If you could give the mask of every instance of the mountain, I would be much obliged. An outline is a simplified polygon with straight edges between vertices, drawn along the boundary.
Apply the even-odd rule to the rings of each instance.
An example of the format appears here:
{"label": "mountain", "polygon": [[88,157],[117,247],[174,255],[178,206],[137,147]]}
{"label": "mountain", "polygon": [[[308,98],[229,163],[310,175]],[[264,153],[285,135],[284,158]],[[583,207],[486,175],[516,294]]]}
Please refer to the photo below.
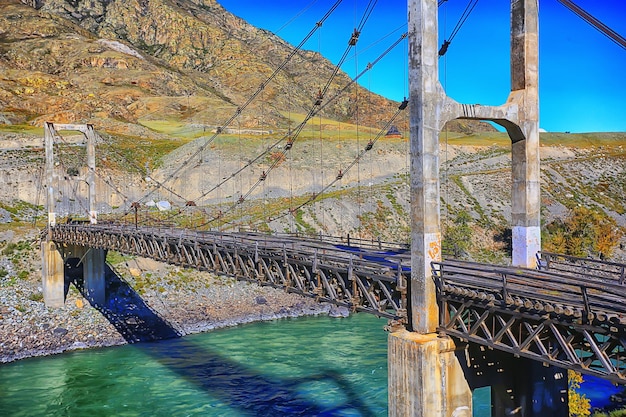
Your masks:
{"label": "mountain", "polygon": [[[176,120],[197,125],[218,126],[232,116],[257,91],[259,96],[234,121],[241,128],[285,128],[291,123],[285,113],[307,113],[334,70],[333,64],[315,52],[300,50],[278,71],[295,48],[269,31],[258,29],[228,12],[214,0],[99,0],[57,0],[35,1],[0,0],[0,107],[0,122],[41,126],[44,121],[71,123],[90,123],[114,133],[147,134],[142,122],[149,120]],[[323,109],[321,116],[341,122],[356,122],[373,127],[382,127],[396,110],[398,104],[354,85],[348,94],[344,94]],[[350,83],[350,78],[340,70],[329,86],[327,99]],[[463,124],[473,130],[493,130],[489,125],[472,122]],[[261,91],[260,87],[274,71],[277,75]],[[368,99],[368,106],[358,105],[357,95]]]}

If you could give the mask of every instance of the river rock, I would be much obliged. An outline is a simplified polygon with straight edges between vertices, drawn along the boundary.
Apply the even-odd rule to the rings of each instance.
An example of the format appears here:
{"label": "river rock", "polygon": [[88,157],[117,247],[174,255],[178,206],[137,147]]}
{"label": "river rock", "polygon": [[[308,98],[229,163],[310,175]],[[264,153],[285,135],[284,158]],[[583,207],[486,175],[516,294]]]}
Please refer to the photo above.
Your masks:
{"label": "river rock", "polygon": [[341,306],[331,306],[331,307],[328,313],[328,316],[335,318],[344,318],[349,317],[350,313],[349,309],[345,307]]}
{"label": "river rock", "polygon": [[53,334],[61,337],[67,334],[68,332],[68,330],[64,328],[60,327],[57,328],[53,330]]}

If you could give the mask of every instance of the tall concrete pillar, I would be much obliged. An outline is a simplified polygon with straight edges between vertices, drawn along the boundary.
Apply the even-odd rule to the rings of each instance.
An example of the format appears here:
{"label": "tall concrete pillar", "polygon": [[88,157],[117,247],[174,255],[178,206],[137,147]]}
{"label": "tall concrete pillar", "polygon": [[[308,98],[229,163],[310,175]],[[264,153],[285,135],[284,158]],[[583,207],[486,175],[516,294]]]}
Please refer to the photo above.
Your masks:
{"label": "tall concrete pillar", "polygon": [[68,245],[65,252],[66,258],[74,258],[78,259],[78,265],[82,267],[82,272],[84,295],[92,305],[102,305],[105,303],[106,295],[105,265],[106,257],[106,251],[103,249],[93,248],[77,245]]}
{"label": "tall concrete pillar", "polygon": [[411,206],[411,278],[408,284],[409,297],[408,320],[408,330],[390,334],[388,342],[389,396],[389,415],[396,417],[437,417],[442,416],[470,417],[472,413],[471,392],[454,354],[455,348],[453,340],[447,337],[440,337],[435,333],[439,320],[435,288],[431,270],[431,262],[441,260],[440,201],[439,166],[439,139],[440,123],[448,101],[438,79],[437,0],[414,0],[409,2],[409,58],[410,110]]}
{"label": "tall concrete pillar", "polygon": [[91,225],[97,223],[95,168],[96,168],[95,157],[96,134],[92,124],[81,125],[67,124],[54,124],[50,122],[45,122],[44,127],[44,140],[46,159],[47,193],[48,225],[53,228],[56,224],[54,180],[54,140],[57,130],[71,130],[80,131],[86,137],[87,165],[88,171],[86,181],[88,185],[89,194],[88,198],[89,208],[89,217]]}
{"label": "tall concrete pillar", "polygon": [[84,134],[87,139],[87,158],[88,176],[87,180],[89,188],[89,218],[91,224],[97,224],[96,198],[95,169],[96,168],[95,157],[95,151],[96,137],[93,125],[86,124]]}
{"label": "tall concrete pillar", "polygon": [[46,122],[44,124],[44,142],[46,162],[46,173],[47,195],[46,203],[48,212],[48,226],[52,227],[56,225],[55,200],[55,196],[53,184],[54,184],[54,153],[53,149],[54,139],[54,128],[52,123]]}
{"label": "tall concrete pillar", "polygon": [[437,26],[438,12],[436,0],[415,0],[410,2],[409,13],[409,59],[410,115],[410,158],[411,224],[411,278],[409,284],[410,297],[409,316],[410,330],[424,334],[434,332],[438,324],[438,311],[435,294],[435,288],[431,270],[431,261],[441,261],[440,198],[439,169],[439,122],[445,95],[438,80],[438,65]]}
{"label": "tall concrete pillar", "polygon": [[50,241],[41,241],[42,267],[42,286],[45,306],[53,308],[63,307],[65,299],[65,285],[64,260],[55,243]]}
{"label": "tall concrete pillar", "polygon": [[512,198],[512,226],[513,250],[512,259],[513,265],[536,268],[536,253],[541,250],[540,217],[540,177],[538,93],[538,0],[511,0],[511,100],[518,104],[518,125],[523,134],[523,139],[519,140],[512,139],[512,177],[513,181]]}

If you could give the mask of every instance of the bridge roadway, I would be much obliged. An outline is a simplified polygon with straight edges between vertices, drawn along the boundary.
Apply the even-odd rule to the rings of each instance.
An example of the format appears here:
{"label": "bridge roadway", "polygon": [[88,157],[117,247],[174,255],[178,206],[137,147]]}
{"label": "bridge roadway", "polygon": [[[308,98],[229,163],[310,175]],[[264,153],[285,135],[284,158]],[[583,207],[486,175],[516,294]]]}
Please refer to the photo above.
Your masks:
{"label": "bridge roadway", "polygon": [[[440,315],[439,331],[462,342],[470,342],[555,366],[601,377],[622,384],[626,384],[626,308],[625,265],[541,252],[540,270],[473,263],[450,259],[432,264]],[[229,233],[105,224],[60,224],[48,229],[49,239],[60,244],[71,244],[111,250],[214,273],[278,288],[349,308],[353,311],[365,312],[395,320],[404,320],[407,315],[407,284],[410,277],[410,254],[407,247],[379,244],[357,247],[338,241],[251,233]]]}

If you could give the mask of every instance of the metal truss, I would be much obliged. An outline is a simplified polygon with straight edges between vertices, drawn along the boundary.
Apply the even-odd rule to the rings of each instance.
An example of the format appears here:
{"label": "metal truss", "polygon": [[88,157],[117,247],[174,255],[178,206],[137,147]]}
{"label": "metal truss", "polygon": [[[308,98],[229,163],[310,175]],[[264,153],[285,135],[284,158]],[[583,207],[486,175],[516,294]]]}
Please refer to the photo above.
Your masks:
{"label": "metal truss", "polygon": [[604,378],[616,383],[626,384],[626,314],[623,300],[626,295],[626,287],[619,285],[613,285],[591,279],[579,280],[570,276],[540,272],[528,269],[499,267],[461,262],[447,261],[433,264],[434,277],[437,285],[440,319],[439,331],[453,337],[567,369]]}
{"label": "metal truss", "polygon": [[362,252],[348,252],[338,249],[333,245],[310,241],[241,233],[231,234],[192,231],[180,229],[136,228],[132,226],[69,224],[61,224],[49,229],[47,238],[57,243],[98,248],[149,258],[166,263],[205,271],[263,285],[270,286],[349,308],[354,311],[361,311],[396,320],[406,317],[406,273],[400,263],[396,264],[381,258],[376,261],[366,259]]}

